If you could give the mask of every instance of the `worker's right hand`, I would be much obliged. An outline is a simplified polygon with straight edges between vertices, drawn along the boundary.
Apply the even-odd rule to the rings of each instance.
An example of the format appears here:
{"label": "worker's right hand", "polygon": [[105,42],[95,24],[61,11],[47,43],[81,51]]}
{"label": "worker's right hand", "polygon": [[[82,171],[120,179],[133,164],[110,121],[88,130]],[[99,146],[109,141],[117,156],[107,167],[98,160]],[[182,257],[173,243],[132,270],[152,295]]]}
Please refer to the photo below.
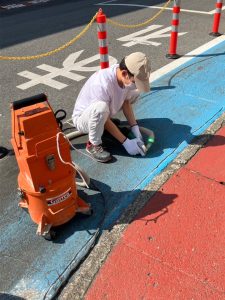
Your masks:
{"label": "worker's right hand", "polygon": [[122,144],[128,153],[128,154],[133,155],[142,154],[140,155],[145,156],[145,153],[141,147],[143,143],[144,142],[139,139],[135,138],[136,139],[128,139],[128,138],[122,143],[124,144]]}

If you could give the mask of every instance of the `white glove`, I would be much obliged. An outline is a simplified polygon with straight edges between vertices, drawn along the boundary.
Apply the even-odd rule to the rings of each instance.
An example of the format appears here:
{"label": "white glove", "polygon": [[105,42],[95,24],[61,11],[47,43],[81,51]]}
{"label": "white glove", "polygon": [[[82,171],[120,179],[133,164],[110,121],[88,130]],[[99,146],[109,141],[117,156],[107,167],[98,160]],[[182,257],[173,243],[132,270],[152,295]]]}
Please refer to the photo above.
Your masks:
{"label": "white glove", "polygon": [[140,141],[142,140],[136,138],[134,139],[129,139],[127,138],[122,145],[123,145],[126,150],[129,153],[127,154],[133,155],[142,154],[140,155],[145,156],[145,153],[141,147],[143,145],[144,145],[143,141]]}
{"label": "white glove", "polygon": [[143,143],[143,138],[138,125],[135,125],[131,127],[131,130],[134,135],[137,139],[140,139]]}

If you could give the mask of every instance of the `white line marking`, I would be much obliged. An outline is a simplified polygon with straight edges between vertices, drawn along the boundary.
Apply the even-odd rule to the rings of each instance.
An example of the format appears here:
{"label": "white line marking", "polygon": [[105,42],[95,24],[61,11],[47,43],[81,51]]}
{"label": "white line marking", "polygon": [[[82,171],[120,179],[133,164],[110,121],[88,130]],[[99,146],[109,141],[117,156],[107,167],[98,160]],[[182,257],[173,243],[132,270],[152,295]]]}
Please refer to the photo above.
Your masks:
{"label": "white line marking", "polygon": [[199,97],[199,96],[187,93],[185,93],[185,95],[192,98],[197,99],[210,103],[215,103],[216,105],[216,101],[211,100],[203,97]]}
{"label": "white line marking", "polygon": [[152,73],[150,77],[150,81],[151,83],[156,80],[160,78],[162,76],[177,68],[194,58],[194,57],[199,55],[217,45],[225,41],[225,36],[221,36],[217,38],[216,38],[213,40],[188,53],[182,57],[174,61],[159,69]]}
{"label": "white line marking", "polygon": [[20,3],[16,3],[5,5],[0,5],[0,9],[7,10],[15,9],[18,8],[25,7],[33,5],[40,4],[52,1],[54,0],[32,0],[30,1],[24,1]]}
{"label": "white line marking", "polygon": [[[118,0],[112,0],[110,1],[104,2],[96,4],[94,5],[117,6],[122,6],[139,7],[153,9],[162,9],[162,7],[160,6],[152,6],[136,4],[117,3],[110,3]],[[198,14],[211,15],[215,13],[215,9],[211,11],[208,12],[204,11],[193,10],[185,9],[181,8],[181,12],[185,12],[194,13]],[[174,9],[172,8],[168,8],[168,7],[164,9],[172,11]],[[222,9],[223,11],[225,8],[225,6],[223,6]]]}
{"label": "white line marking", "polygon": [[[211,13],[211,15],[215,13],[215,9],[209,12],[210,15]],[[225,8],[225,6],[223,6],[222,9],[223,11]]]}
{"label": "white line marking", "polygon": [[94,4],[97,5],[103,5],[109,3],[119,1],[117,0],[109,0],[109,1],[98,3],[100,4]]}

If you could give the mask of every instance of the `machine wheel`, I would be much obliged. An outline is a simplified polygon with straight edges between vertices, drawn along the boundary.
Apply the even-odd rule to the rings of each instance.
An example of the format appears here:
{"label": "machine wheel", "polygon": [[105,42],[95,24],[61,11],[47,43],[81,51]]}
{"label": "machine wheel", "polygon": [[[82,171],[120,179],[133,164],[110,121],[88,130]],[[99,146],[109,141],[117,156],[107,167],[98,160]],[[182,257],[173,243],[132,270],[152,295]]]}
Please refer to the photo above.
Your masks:
{"label": "machine wheel", "polygon": [[51,241],[55,239],[56,237],[56,232],[52,229],[50,229],[48,233],[44,234],[43,237],[45,240]]}

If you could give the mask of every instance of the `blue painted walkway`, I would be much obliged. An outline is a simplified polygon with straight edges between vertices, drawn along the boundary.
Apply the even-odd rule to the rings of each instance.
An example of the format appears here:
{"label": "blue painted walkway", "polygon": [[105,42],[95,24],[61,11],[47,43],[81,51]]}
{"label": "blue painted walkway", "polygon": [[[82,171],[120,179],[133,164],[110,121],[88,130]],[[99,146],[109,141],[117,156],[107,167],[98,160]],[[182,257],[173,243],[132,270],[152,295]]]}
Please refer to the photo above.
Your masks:
{"label": "blue painted walkway", "polygon": [[[11,193],[5,201],[6,205],[1,213],[0,229],[2,233],[0,239],[1,260],[4,270],[1,274],[2,283],[1,290],[5,293],[16,295],[30,300],[37,299],[50,299],[55,293],[70,272],[77,264],[87,251],[101,224],[105,230],[111,227],[125,208],[137,197],[138,193],[190,143],[196,135],[201,133],[224,112],[225,104],[225,72],[224,63],[225,55],[224,51],[225,43],[222,43],[167,74],[154,82],[151,93],[141,99],[136,108],[136,114],[140,125],[152,129],[155,133],[157,140],[146,157],[129,157],[122,148],[111,149],[116,161],[109,164],[103,164],[97,163],[79,153],[72,152],[73,159],[94,179],[94,184],[101,190],[102,194],[92,191],[85,191],[81,193],[82,197],[91,203],[94,209],[94,215],[90,217],[78,217],[58,229],[58,238],[53,242],[48,242],[35,236],[36,225],[31,223],[27,214],[17,208],[17,199]],[[74,141],[78,148],[84,148],[83,137]]]}

